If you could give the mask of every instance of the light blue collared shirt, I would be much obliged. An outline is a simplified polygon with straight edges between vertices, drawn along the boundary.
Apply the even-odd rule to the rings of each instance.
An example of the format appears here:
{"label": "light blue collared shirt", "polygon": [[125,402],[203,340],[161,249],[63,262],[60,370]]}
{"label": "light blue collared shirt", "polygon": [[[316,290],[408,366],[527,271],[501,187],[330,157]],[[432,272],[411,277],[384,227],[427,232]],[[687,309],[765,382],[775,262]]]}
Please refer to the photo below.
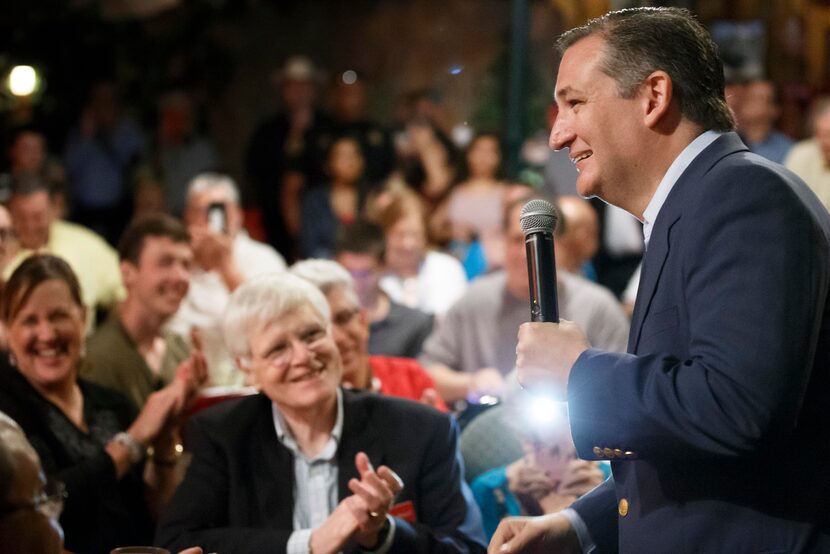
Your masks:
{"label": "light blue collared shirt", "polygon": [[271,403],[274,426],[278,440],[293,454],[294,464],[294,488],[293,531],[287,543],[287,553],[292,554],[307,554],[310,536],[313,529],[321,525],[338,504],[338,468],[335,456],[342,433],[343,421],[343,412],[342,391],[337,388],[337,413],[335,423],[329,439],[319,454],[310,459],[300,449],[291,431],[275,403]]}
{"label": "light blue collared shirt", "polygon": [[[337,388],[337,413],[335,423],[329,439],[321,451],[313,458],[308,458],[300,449],[287,424],[275,403],[272,403],[273,422],[278,440],[294,455],[294,488],[293,531],[286,545],[287,554],[308,554],[311,532],[325,521],[338,505],[338,470],[336,456],[337,449],[342,436],[344,414],[342,389]],[[375,551],[379,554],[385,553],[391,545],[395,532],[394,519],[387,516],[390,521],[390,529],[383,544]]]}
{"label": "light blue collared shirt", "polygon": [[643,213],[643,229],[644,241],[647,249],[653,227],[659,213],[668,196],[679,178],[691,164],[697,156],[719,137],[724,133],[709,130],[701,134],[688,145],[684,149],[670,165]]}

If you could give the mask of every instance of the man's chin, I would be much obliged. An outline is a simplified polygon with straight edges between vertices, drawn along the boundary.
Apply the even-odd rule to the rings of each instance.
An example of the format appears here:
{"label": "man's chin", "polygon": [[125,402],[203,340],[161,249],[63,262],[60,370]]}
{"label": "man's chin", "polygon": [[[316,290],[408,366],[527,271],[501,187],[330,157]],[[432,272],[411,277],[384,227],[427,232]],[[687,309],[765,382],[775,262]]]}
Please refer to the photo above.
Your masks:
{"label": "man's chin", "polygon": [[342,373],[341,382],[353,388],[366,388],[369,384],[365,383],[368,377],[359,364],[355,364],[351,367],[344,364]]}
{"label": "man's chin", "polygon": [[602,197],[598,189],[593,182],[587,182],[581,183],[578,178],[576,185],[576,192],[579,196],[587,199],[597,197]]}

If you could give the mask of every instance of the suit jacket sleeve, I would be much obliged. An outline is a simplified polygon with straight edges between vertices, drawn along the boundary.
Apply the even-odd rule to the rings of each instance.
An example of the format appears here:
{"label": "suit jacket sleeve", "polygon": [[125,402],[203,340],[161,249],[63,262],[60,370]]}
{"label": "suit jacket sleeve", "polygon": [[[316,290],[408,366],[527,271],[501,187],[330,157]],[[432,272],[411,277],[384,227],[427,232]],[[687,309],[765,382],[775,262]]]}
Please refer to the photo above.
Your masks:
{"label": "suit jacket sleeve", "polygon": [[467,553],[486,552],[486,547],[480,513],[473,499],[472,494],[463,479],[461,462],[457,447],[458,433],[455,421],[445,416],[443,420],[450,423],[433,430],[422,461],[418,483],[406,483],[405,486],[418,486],[420,493],[418,508],[418,522],[412,522],[396,517],[396,532],[390,552],[417,552],[425,554],[442,553]]}
{"label": "suit jacket sleeve", "polygon": [[603,554],[617,552],[618,548],[618,523],[616,506],[617,502],[614,479],[611,477],[574,502],[570,508],[576,511],[585,524],[589,532],[597,554]]}
{"label": "suit jacket sleeve", "polygon": [[284,553],[292,529],[247,528],[232,525],[228,516],[229,506],[232,502],[229,492],[229,471],[227,462],[218,444],[212,440],[211,435],[198,418],[194,418],[188,424],[187,443],[193,457],[185,478],[163,516],[157,529],[156,542],[174,552],[193,546],[201,546],[205,552],[264,553]]}
{"label": "suit jacket sleeve", "polygon": [[[659,232],[667,234],[667,252],[650,306],[639,334],[638,355],[609,353],[592,349],[582,353],[572,369],[568,386],[572,431],[580,457],[595,460],[594,446],[627,449],[642,458],[732,457],[756,454],[794,431],[811,371],[828,275],[827,243],[814,215],[801,198],[804,190],[768,166],[728,165],[712,170],[711,181],[694,183],[698,190],[674,225]],[[730,180],[742,186],[718,186]],[[662,224],[658,216],[655,233]]]}

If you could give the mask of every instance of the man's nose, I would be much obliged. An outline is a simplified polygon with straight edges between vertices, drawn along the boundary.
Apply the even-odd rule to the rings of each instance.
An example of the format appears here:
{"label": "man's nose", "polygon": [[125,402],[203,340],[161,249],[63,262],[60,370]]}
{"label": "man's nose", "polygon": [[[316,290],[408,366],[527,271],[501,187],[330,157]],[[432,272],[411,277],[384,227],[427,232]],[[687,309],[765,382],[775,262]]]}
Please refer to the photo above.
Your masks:
{"label": "man's nose", "polygon": [[183,263],[175,265],[174,273],[176,278],[182,281],[185,281],[189,283],[191,275],[191,271],[189,266]]}
{"label": "man's nose", "polygon": [[557,117],[551,130],[549,141],[549,145],[552,150],[559,150],[569,146],[574,139],[574,134],[571,130],[565,117]]}
{"label": "man's nose", "polygon": [[305,341],[297,339],[292,340],[291,359],[291,365],[308,365],[312,356],[309,346]]}
{"label": "man's nose", "polygon": [[417,243],[417,239],[416,235],[412,234],[408,234],[403,236],[401,240],[401,246],[405,249],[409,250],[413,249]]}

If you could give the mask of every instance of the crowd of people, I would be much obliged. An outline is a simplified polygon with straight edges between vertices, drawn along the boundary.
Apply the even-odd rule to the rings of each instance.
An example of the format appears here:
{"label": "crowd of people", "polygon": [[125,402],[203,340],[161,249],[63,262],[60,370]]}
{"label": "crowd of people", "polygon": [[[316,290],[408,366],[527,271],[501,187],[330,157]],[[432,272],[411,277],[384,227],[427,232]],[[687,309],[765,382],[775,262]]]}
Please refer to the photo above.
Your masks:
{"label": "crowd of people", "polygon": [[[61,158],[50,152],[45,136],[32,126],[11,133],[0,207],[0,263],[2,267],[0,397],[0,545],[3,551],[96,553],[127,545],[158,544],[176,551],[331,553],[353,548],[373,552],[484,552],[502,517],[559,512],[609,477],[608,463],[579,460],[564,416],[533,422],[519,412],[535,400],[516,385],[517,330],[530,316],[526,250],[518,212],[531,199],[546,198],[558,207],[559,221],[554,236],[560,314],[583,331],[585,343],[608,353],[626,352],[644,245],[640,221],[612,206],[578,197],[571,160],[555,154],[535,165],[541,180],[535,186],[507,178],[502,169],[502,139],[485,129],[457,145],[435,114],[435,99],[424,91],[407,96],[401,120],[387,126],[368,117],[365,80],[336,78],[325,110],[321,74],[306,57],[294,56],[279,71],[280,111],[256,127],[246,157],[247,211],[235,178],[221,171],[217,152],[195,127],[193,98],[178,90],[161,101],[159,137],[153,142],[120,108],[114,83],[95,83]],[[727,98],[742,138],[750,150],[795,172],[830,206],[830,103],[819,99],[811,117],[815,136],[799,144],[775,130],[777,111],[774,83],[757,80],[731,84]],[[494,458],[475,475],[464,476],[476,453],[458,448],[470,422],[483,411],[505,431],[486,447]]]}

